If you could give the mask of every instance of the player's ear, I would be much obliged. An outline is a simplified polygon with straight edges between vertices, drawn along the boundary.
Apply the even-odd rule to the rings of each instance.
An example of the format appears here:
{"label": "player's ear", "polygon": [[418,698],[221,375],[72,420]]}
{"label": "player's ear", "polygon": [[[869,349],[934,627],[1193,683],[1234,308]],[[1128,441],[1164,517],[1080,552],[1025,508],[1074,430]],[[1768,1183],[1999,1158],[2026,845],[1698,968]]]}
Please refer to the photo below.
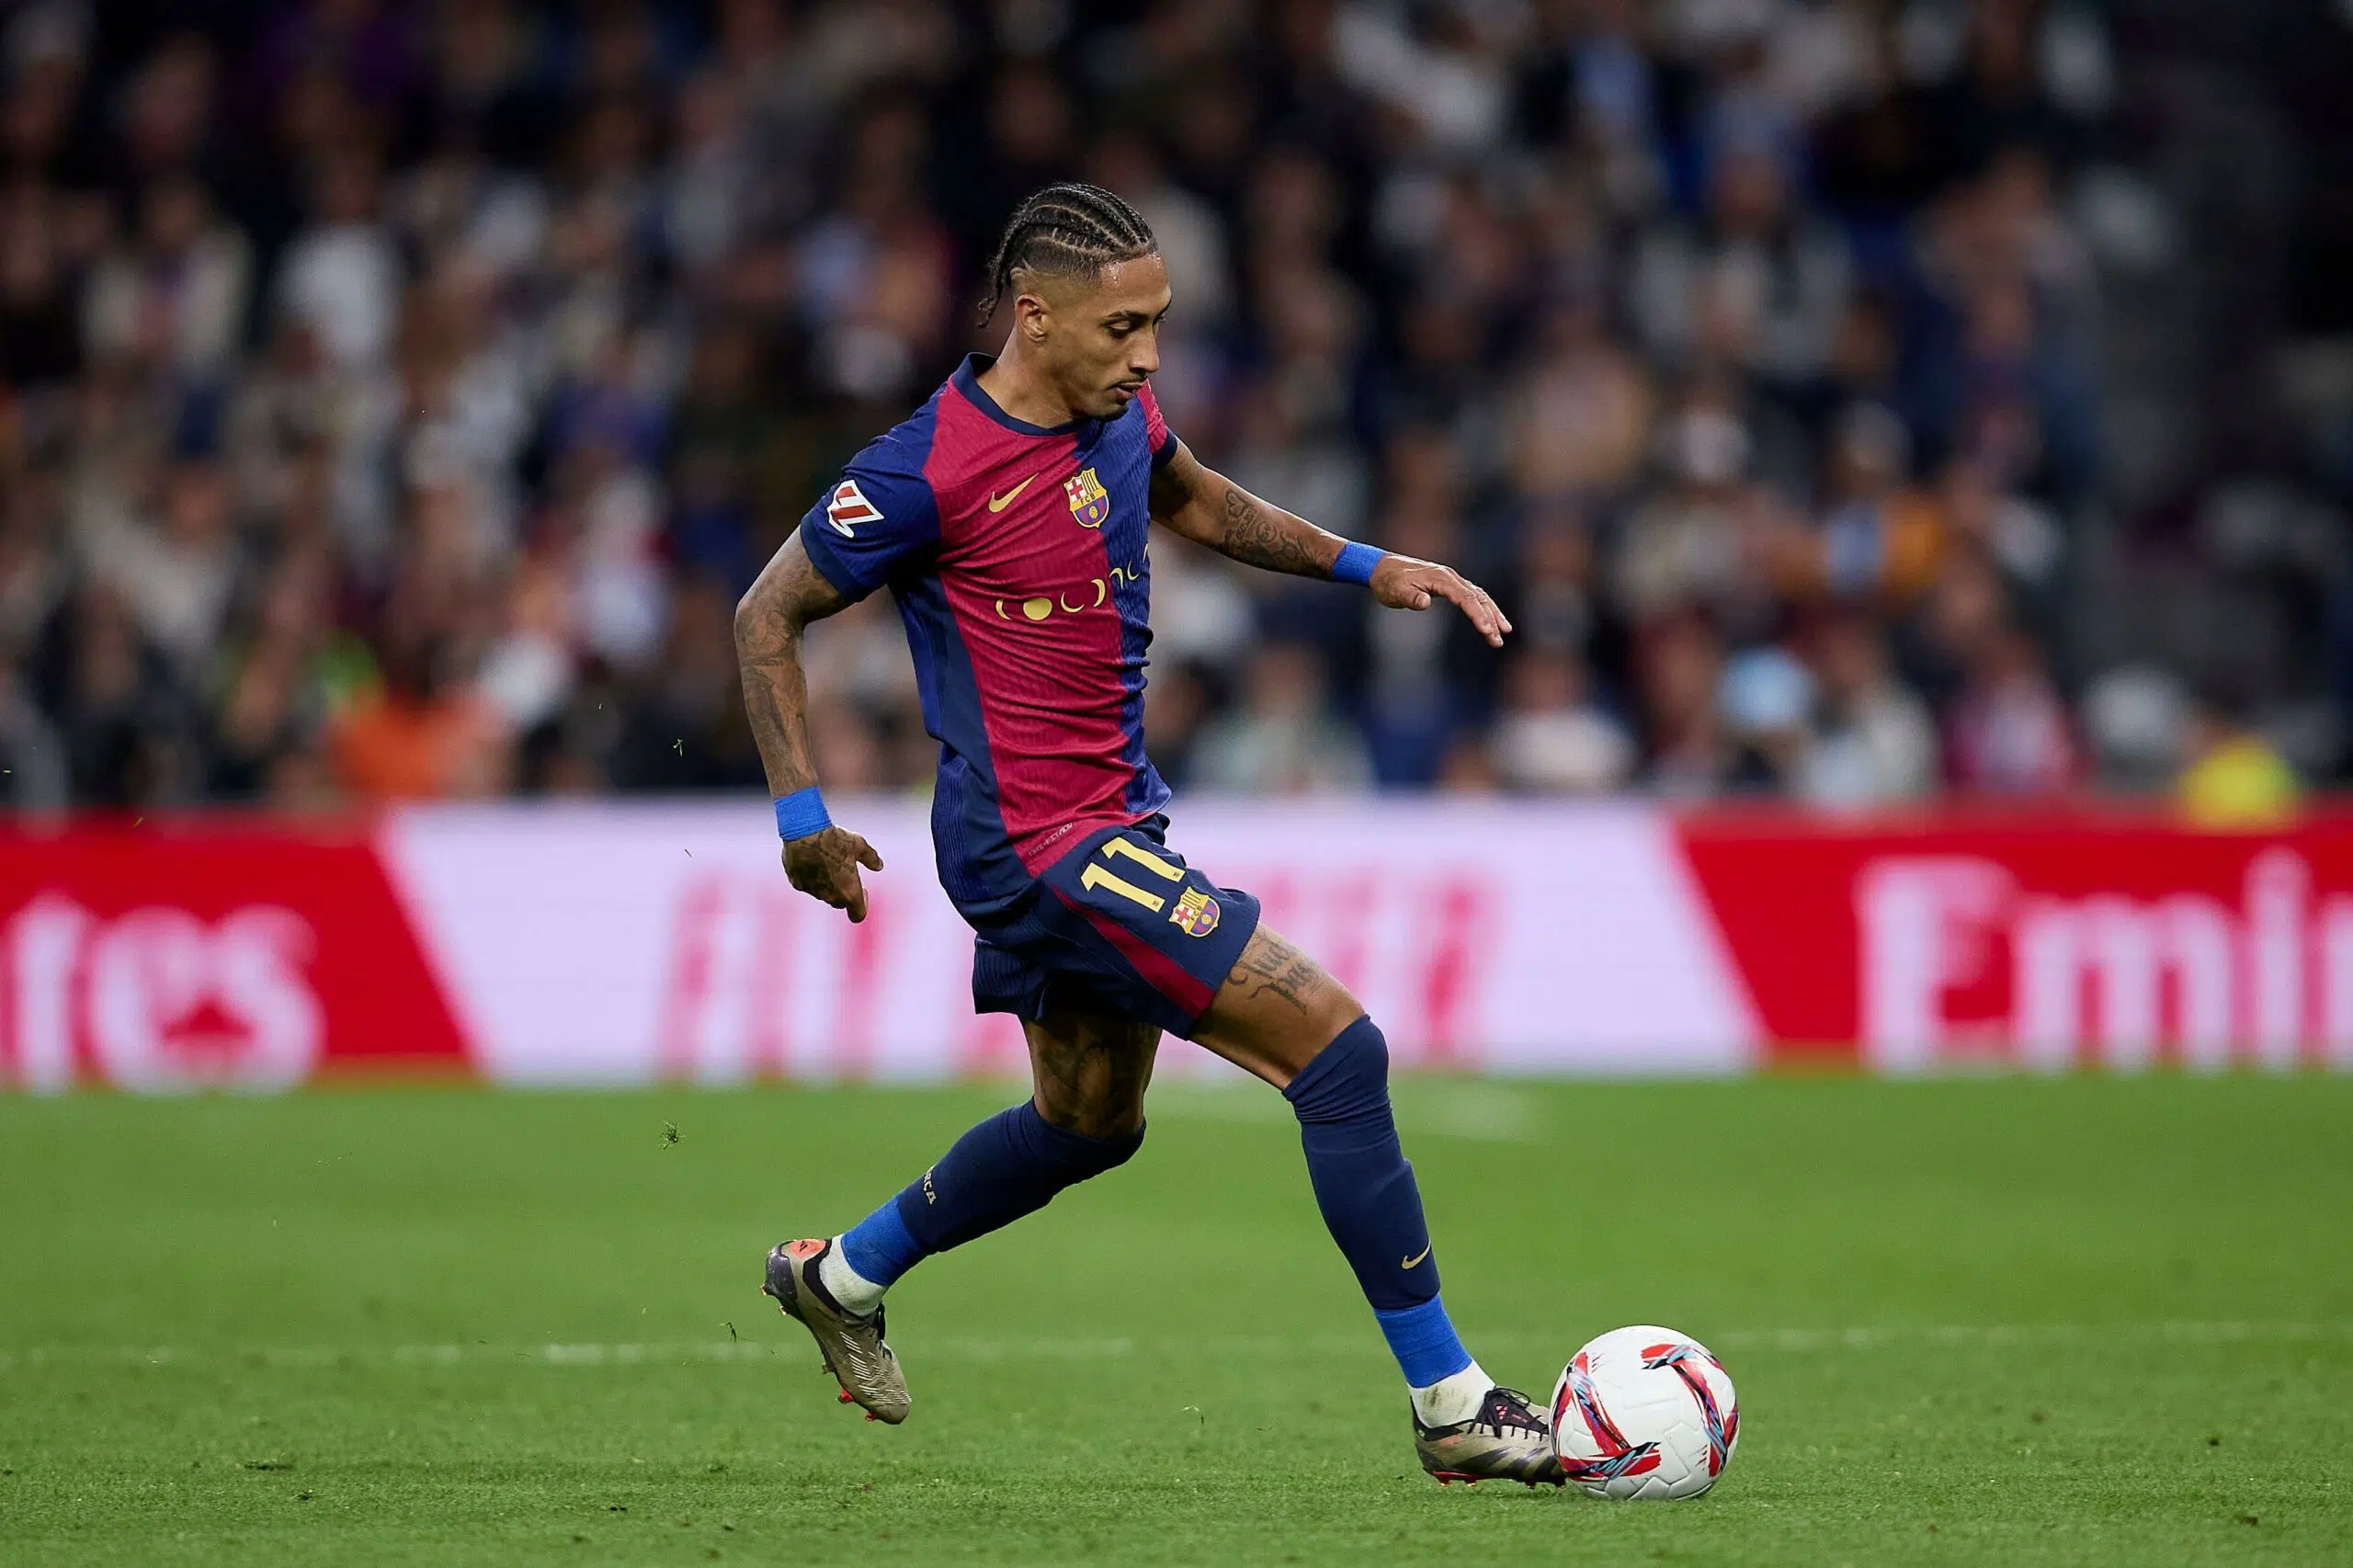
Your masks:
{"label": "player's ear", "polygon": [[1033,345],[1042,345],[1048,333],[1051,312],[1047,302],[1040,294],[1026,290],[1017,294],[1014,303],[1016,326],[1026,341]]}

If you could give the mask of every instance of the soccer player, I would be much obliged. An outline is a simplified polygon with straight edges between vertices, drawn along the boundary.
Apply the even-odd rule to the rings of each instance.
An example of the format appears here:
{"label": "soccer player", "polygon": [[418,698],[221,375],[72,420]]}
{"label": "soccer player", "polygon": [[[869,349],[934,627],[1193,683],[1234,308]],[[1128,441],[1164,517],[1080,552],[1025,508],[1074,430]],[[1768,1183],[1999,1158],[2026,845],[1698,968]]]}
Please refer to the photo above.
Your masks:
{"label": "soccer player", "polygon": [[1417,1188],[1392,1119],[1383,1034],[1345,987],[1260,921],[1258,901],[1191,868],[1165,839],[1168,790],[1146,757],[1142,732],[1153,522],[1255,567],[1365,585],[1386,607],[1421,610],[1449,600],[1495,645],[1511,628],[1488,595],[1448,567],[1341,540],[1256,497],[1200,464],[1165,426],[1149,385],[1172,292],[1152,232],[1123,199],[1094,186],[1057,183],[1029,196],[1010,217],[992,264],[983,319],[1008,296],[1013,324],[999,356],[972,355],[915,415],[866,448],[770,561],[739,606],[735,625],[743,681],[793,887],[864,919],[862,874],[883,864],[864,838],[830,822],[816,787],[804,715],[802,629],[886,585],[898,602],[930,733],[942,745],[931,815],[939,881],[975,933],[974,1006],[1020,1017],[1033,1067],[1034,1095],[968,1131],[927,1171],[844,1233],[781,1244],[768,1256],[764,1290],[811,1332],[843,1393],[876,1420],[903,1422],[911,1398],[883,1324],[885,1290],[917,1262],[1003,1227],[1134,1156],[1144,1137],[1143,1096],[1163,1030],[1191,1040],[1274,1085],[1295,1108],[1316,1201],[1405,1376],[1421,1464],[1438,1478],[1561,1483],[1543,1406],[1488,1378],[1449,1325]]}

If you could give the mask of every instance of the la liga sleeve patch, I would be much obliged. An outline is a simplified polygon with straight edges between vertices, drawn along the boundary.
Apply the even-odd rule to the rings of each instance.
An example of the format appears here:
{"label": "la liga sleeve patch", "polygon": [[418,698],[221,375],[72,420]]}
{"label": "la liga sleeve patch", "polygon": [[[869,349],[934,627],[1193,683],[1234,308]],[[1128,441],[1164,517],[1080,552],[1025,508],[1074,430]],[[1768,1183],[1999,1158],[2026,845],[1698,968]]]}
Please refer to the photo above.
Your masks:
{"label": "la liga sleeve patch", "polygon": [[828,524],[845,539],[855,539],[858,526],[880,521],[882,515],[869,500],[854,480],[844,479],[829,494],[825,514]]}

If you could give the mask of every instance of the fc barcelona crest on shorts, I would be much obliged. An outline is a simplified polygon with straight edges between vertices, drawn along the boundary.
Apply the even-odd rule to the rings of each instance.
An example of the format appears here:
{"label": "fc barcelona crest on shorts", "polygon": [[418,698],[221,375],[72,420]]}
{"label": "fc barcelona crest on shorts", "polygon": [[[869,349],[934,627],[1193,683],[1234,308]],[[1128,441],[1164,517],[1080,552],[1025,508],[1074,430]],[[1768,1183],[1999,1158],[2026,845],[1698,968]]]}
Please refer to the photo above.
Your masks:
{"label": "fc barcelona crest on shorts", "polygon": [[1109,511],[1109,498],[1098,480],[1094,468],[1089,467],[1079,472],[1063,483],[1068,505],[1075,520],[1085,528],[1099,528],[1108,518]]}
{"label": "fc barcelona crest on shorts", "polygon": [[1205,937],[1218,926],[1222,909],[1215,900],[1196,888],[1182,892],[1170,915],[1170,921],[1190,936],[1197,937]]}

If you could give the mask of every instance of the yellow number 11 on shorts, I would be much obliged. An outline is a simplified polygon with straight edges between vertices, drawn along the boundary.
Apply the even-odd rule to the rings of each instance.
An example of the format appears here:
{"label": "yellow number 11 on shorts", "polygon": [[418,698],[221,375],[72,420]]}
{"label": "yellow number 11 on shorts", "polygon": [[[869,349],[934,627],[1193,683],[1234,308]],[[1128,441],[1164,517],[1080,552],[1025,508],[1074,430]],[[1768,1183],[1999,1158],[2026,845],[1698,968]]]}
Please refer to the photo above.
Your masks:
{"label": "yellow number 11 on shorts", "polygon": [[[1081,873],[1080,885],[1086,890],[1103,889],[1121,896],[1154,914],[1164,911],[1167,900],[1141,887],[1097,863],[1089,863]],[[1100,860],[1107,861],[1120,858],[1130,859],[1166,881],[1182,882],[1183,869],[1130,840],[1116,835],[1106,841],[1097,853]]]}

